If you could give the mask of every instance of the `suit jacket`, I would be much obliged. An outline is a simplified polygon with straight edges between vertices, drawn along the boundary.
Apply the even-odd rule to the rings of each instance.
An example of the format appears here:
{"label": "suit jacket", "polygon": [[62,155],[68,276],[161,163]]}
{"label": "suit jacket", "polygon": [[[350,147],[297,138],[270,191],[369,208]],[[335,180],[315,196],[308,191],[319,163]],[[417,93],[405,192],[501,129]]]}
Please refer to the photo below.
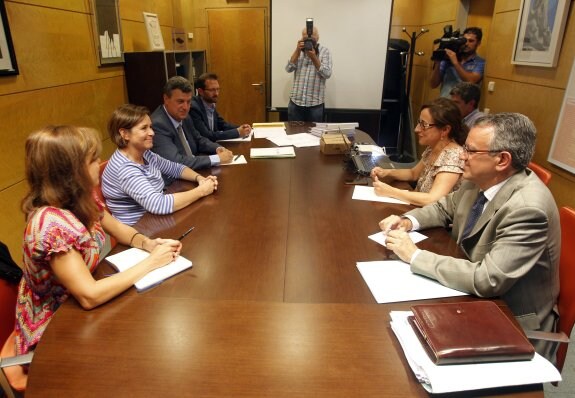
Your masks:
{"label": "suit jacket", "polygon": [[466,220],[479,189],[469,181],[465,181],[459,189],[433,204],[406,213],[415,217],[420,224],[420,229],[453,224],[452,235],[469,259],[458,259],[423,251],[418,254],[411,265],[412,271],[435,279],[447,286],[482,297],[502,297],[524,329],[550,331],[554,329],[557,311],[555,306],[559,290],[560,225],[558,211],[553,197],[548,189],[532,171],[526,170],[512,176],[486,206],[483,213],[467,238],[461,239]]}
{"label": "suit jacket", "polygon": [[189,115],[182,121],[183,130],[193,154],[193,156],[187,155],[175,128],[164,108],[162,104],[151,114],[152,126],[155,134],[154,139],[154,144],[152,150],[166,159],[183,164],[195,170],[205,168],[211,167],[211,162],[208,156],[199,154],[215,154],[219,145],[201,136],[195,128],[191,118]]}
{"label": "suit jacket", "polygon": [[214,110],[214,131],[210,130],[206,108],[200,96],[194,96],[192,100],[192,107],[190,111],[190,115],[196,128],[197,128],[201,135],[215,142],[219,140],[230,139],[239,137],[239,133],[237,130],[237,126],[227,122],[218,114],[217,110]]}

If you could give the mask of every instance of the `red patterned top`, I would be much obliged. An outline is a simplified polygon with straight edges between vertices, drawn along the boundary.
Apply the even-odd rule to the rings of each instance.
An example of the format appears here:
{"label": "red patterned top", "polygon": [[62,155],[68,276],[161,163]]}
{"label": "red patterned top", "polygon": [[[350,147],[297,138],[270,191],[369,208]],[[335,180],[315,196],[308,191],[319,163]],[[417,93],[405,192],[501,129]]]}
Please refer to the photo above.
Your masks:
{"label": "red patterned top", "polygon": [[[24,252],[23,257],[24,264],[23,277],[19,286],[18,297],[16,309],[16,354],[23,354],[33,350],[40,339],[51,318],[60,305],[68,298],[68,291],[59,281],[51,269],[50,262],[53,254],[67,252],[72,249],[76,249],[82,256],[88,268],[93,272],[98,263],[101,250],[105,242],[105,234],[99,221],[95,223],[91,231],[86,228],[73,213],[68,210],[48,206],[37,209],[29,217],[25,231],[23,248]],[[102,202],[96,198],[100,211],[104,208]]]}

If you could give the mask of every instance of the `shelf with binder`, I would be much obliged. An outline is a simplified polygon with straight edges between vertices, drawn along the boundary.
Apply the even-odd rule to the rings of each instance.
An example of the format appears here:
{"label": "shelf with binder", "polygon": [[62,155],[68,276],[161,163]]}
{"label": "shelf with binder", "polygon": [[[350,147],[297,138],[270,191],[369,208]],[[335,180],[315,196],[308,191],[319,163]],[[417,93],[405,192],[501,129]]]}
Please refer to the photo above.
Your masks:
{"label": "shelf with binder", "polygon": [[165,52],[135,52],[125,53],[125,75],[128,97],[129,102],[138,105],[143,105],[147,107],[152,111],[162,103],[162,91],[165,84],[169,78],[176,75],[185,77],[193,83],[195,77],[205,71],[205,51],[167,51]]}

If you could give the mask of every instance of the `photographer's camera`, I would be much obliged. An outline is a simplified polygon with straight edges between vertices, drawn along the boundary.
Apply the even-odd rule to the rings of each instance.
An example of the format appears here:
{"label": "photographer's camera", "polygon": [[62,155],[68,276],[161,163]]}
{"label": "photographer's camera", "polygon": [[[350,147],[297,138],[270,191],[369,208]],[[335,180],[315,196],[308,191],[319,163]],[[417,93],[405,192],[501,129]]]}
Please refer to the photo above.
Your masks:
{"label": "photographer's camera", "polygon": [[303,51],[312,51],[315,47],[315,41],[312,37],[313,33],[313,18],[307,18],[306,21],[306,30],[307,36],[304,40],[304,46]]}
{"label": "photographer's camera", "polygon": [[451,50],[459,54],[463,46],[467,43],[467,39],[462,35],[460,34],[459,30],[452,31],[452,25],[446,25],[444,28],[444,34],[441,38],[434,40],[434,44],[439,44],[438,48],[434,50],[431,59],[433,61],[439,61],[446,60],[449,58],[445,52],[445,48]]}

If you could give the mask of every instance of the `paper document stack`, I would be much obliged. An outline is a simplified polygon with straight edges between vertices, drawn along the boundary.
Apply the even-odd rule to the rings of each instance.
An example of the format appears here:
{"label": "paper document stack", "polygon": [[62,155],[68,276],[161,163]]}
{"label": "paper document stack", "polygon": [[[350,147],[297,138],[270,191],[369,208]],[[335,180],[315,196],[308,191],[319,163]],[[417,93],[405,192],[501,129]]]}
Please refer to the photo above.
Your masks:
{"label": "paper document stack", "polygon": [[352,140],[355,130],[359,125],[356,121],[353,123],[316,123],[315,127],[311,127],[309,132],[314,135],[321,137],[325,133],[334,133],[343,134],[347,135],[348,139]]}
{"label": "paper document stack", "polygon": [[408,322],[408,317],[414,314],[410,311],[390,311],[391,327],[399,341],[408,362],[417,379],[429,393],[443,393],[474,390],[499,387],[561,381],[561,375],[549,361],[536,353],[532,360],[522,361],[481,363],[471,364],[437,365],[433,363],[425,351],[414,331]]}
{"label": "paper document stack", "polygon": [[[180,255],[176,260],[162,267],[156,269],[150,272],[140,279],[134,285],[138,291],[142,291],[161,283],[163,281],[191,267],[193,262],[181,256]],[[132,248],[110,256],[106,257],[106,259],[114,268],[120,272],[122,272],[132,267],[146,258],[151,254],[141,249]]]}
{"label": "paper document stack", "polygon": [[293,146],[287,146],[283,147],[259,148],[250,148],[250,158],[292,158],[296,156]]}

